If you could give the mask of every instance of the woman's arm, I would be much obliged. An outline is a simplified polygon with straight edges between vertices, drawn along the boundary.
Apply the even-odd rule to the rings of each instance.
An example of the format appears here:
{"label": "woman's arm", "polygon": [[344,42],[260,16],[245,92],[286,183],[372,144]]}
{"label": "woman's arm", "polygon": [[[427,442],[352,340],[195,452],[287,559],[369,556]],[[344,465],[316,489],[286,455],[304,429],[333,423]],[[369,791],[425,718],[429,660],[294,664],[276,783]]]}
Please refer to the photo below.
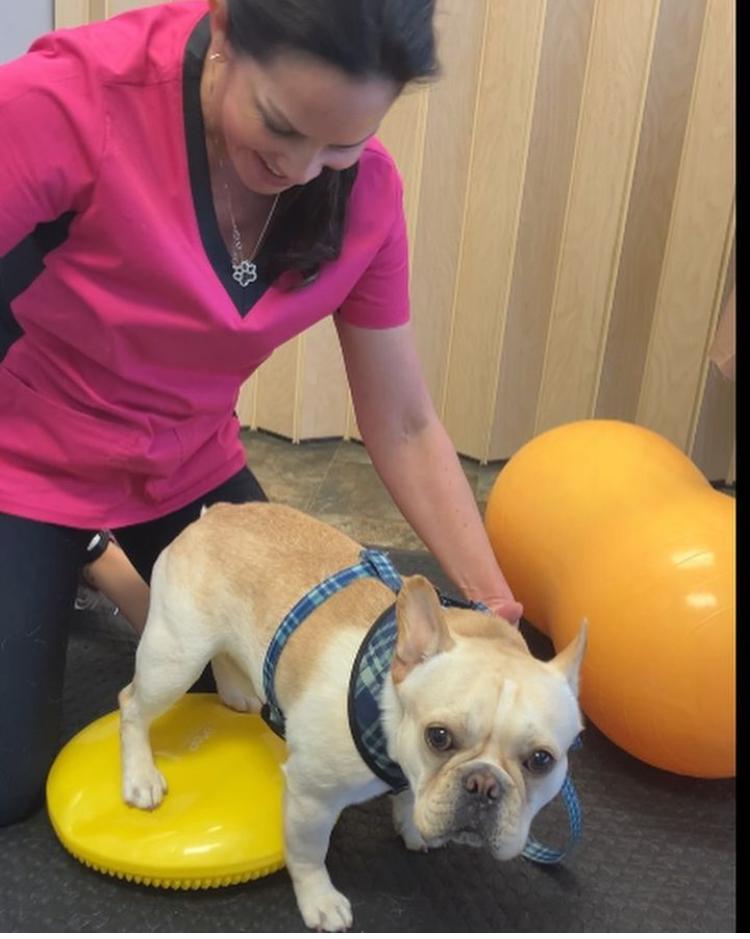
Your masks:
{"label": "woman's arm", "polygon": [[101,592],[117,605],[136,633],[140,636],[144,629],[148,613],[150,594],[149,587],[141,577],[121,547],[111,539],[102,554],[94,561],[84,566],[83,575],[88,584]]}
{"label": "woman's arm", "polygon": [[397,506],[452,580],[469,599],[482,602],[510,622],[518,622],[522,612],[498,566],[472,492],[449,437],[436,414],[425,385],[409,325],[383,330],[359,328],[337,318],[336,322],[360,432],[373,464]]}

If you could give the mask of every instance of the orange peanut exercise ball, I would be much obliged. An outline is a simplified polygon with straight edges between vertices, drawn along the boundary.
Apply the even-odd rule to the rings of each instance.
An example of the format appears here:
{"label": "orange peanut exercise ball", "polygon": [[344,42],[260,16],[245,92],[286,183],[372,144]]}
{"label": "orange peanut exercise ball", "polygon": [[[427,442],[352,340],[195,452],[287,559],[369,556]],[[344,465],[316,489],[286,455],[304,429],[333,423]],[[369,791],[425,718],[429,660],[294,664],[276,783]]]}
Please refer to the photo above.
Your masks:
{"label": "orange peanut exercise ball", "polygon": [[537,437],[520,449],[498,475],[488,500],[485,522],[495,554],[517,599],[524,604],[525,618],[548,635],[558,651],[575,636],[584,617],[589,621],[589,642],[582,669],[581,702],[586,716],[617,745],[650,765],[680,774],[706,778],[732,777],[735,773],[735,499],[714,490],[692,461],[665,438],[640,426],[618,421],[588,420],[560,426]]}

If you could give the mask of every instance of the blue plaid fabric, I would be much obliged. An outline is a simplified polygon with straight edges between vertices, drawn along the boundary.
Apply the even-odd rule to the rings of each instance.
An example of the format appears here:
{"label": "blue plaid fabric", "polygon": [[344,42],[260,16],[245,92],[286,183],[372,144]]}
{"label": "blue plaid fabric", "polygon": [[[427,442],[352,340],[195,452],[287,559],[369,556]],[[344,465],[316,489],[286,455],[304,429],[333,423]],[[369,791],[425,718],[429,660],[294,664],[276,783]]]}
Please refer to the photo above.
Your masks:
{"label": "blue plaid fabric", "polygon": [[396,611],[393,603],[378,619],[368,633],[360,648],[352,670],[349,693],[348,708],[350,731],[359,752],[365,762],[376,775],[389,785],[394,793],[408,788],[409,784],[400,767],[388,756],[386,740],[381,720],[380,700],[384,683],[391,666],[397,637]]}
{"label": "blue plaid fabric", "polygon": [[376,577],[397,593],[401,589],[402,580],[385,553],[366,548],[361,554],[359,563],[336,573],[315,587],[298,602],[282,621],[267,650],[263,667],[264,690],[267,703],[263,711],[264,718],[280,736],[284,736],[284,716],[276,698],[273,678],[281,654],[290,637],[303,621],[321,604],[354,581],[366,577]]}
{"label": "blue plaid fabric", "polygon": [[[397,637],[395,609],[394,603],[381,615],[365,637],[354,664],[350,684],[348,705],[350,729],[358,751],[371,770],[396,793],[407,788],[409,784],[400,767],[389,758],[380,715],[380,699],[384,682],[390,669]],[[379,579],[397,594],[402,586],[401,577],[383,552],[365,548],[361,554],[359,563],[336,573],[315,587],[296,604],[283,620],[270,643],[263,665],[263,679],[266,702],[261,716],[281,738],[285,731],[284,716],[276,698],[274,687],[274,674],[282,652],[291,635],[318,606],[357,579],[371,576]],[[559,864],[580,838],[582,828],[580,804],[572,780],[568,774],[560,792],[568,814],[570,834],[565,846],[559,850],[546,847],[530,835],[522,854],[526,859],[542,864]],[[489,613],[485,606],[439,595],[441,605],[448,607],[474,608]],[[581,745],[580,736],[571,749],[578,749]]]}

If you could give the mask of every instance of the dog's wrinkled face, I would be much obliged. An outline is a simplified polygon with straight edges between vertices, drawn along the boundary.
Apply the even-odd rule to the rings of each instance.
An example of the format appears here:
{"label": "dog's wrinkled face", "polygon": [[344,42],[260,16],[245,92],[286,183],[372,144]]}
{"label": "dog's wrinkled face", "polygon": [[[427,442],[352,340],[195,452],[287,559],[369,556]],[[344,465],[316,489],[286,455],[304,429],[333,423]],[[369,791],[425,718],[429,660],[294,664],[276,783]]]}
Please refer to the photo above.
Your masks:
{"label": "dog's wrinkled face", "polygon": [[558,794],[567,773],[567,751],[583,727],[576,697],[580,665],[585,645],[585,627],[575,642],[547,664],[532,657],[517,630],[493,616],[468,610],[441,608],[432,587],[422,577],[407,578],[397,605],[399,635],[392,673],[393,682],[387,686],[384,717],[393,755],[411,783],[415,799],[414,821],[426,843],[454,840],[487,847],[497,859],[506,860],[519,854],[527,841],[530,825],[538,810]]}

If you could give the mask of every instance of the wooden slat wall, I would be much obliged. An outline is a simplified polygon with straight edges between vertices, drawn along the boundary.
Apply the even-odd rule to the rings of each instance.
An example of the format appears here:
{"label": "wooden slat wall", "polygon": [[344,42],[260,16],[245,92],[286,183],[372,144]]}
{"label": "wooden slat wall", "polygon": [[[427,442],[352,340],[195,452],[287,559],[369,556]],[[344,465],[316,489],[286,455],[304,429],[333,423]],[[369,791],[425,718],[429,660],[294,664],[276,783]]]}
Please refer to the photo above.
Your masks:
{"label": "wooden slat wall", "polygon": [[733,224],[734,188],[734,5],[726,0],[708,0],[681,165],[679,169],[672,212],[637,417],[639,422],[658,429],[686,449],[693,444],[695,416],[701,406],[696,393],[701,392],[708,346],[717,320],[730,231]]}
{"label": "wooden slat wall", "polygon": [[529,152],[529,140],[545,7],[545,0],[498,0],[487,5],[464,221],[445,385],[442,398],[443,418],[460,452],[481,457],[487,453],[489,433],[496,405],[499,364],[505,336],[507,308],[517,242],[518,224]]}
{"label": "wooden slat wall", "polygon": [[706,0],[662,0],[652,56],[637,158],[628,206],[626,226],[616,274],[616,282],[596,410],[597,416],[628,418],[637,412],[653,318],[676,184],[683,148],[705,10]]}
{"label": "wooden slat wall", "polygon": [[[402,169],[411,239],[413,323],[431,393],[459,452],[483,461],[507,458],[535,434],[566,421],[595,417],[632,420],[663,434],[688,453],[710,478],[734,478],[734,388],[709,361],[708,350],[721,309],[735,277],[735,102],[734,97],[735,25],[733,0],[440,0],[438,27],[444,76],[436,85],[409,91],[389,114],[380,134]],[[245,423],[298,439],[356,434],[335,334],[328,321],[278,351],[244,387],[238,407]],[[57,25],[71,25],[147,4],[151,0],[56,0]]]}
{"label": "wooden slat wall", "polygon": [[547,7],[523,196],[506,329],[499,367],[499,386],[495,401],[489,453],[511,454],[534,434],[556,278],[574,156],[595,0],[572,0],[564,3],[550,3]]}
{"label": "wooden slat wall", "polygon": [[634,156],[642,115],[645,79],[651,54],[658,0],[608,0],[595,6],[570,185],[548,332],[546,353],[536,417],[536,430],[544,430],[592,412],[596,396],[603,338],[608,328],[614,261],[618,255],[624,229],[623,217],[633,172]]}

